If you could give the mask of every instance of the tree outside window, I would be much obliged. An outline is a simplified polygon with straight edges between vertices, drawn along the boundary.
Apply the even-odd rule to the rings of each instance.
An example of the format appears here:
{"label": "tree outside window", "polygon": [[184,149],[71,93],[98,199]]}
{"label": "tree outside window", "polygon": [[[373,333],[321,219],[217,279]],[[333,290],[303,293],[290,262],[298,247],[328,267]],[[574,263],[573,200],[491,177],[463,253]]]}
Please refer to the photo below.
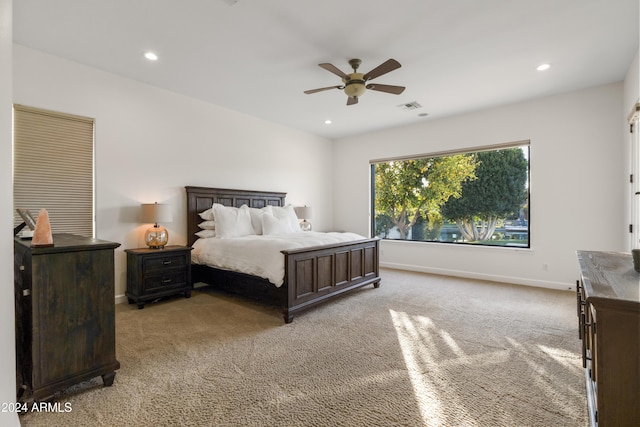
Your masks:
{"label": "tree outside window", "polygon": [[529,193],[529,145],[528,143],[484,150],[386,161],[372,164],[374,209],[373,235],[389,239],[504,246],[529,247],[529,220],[528,215]]}

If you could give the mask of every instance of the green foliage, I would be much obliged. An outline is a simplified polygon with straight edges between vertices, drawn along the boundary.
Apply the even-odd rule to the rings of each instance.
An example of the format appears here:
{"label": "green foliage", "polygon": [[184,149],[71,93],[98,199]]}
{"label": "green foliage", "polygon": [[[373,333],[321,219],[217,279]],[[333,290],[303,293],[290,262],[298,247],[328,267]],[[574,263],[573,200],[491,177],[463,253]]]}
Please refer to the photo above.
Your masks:
{"label": "green foliage", "polygon": [[401,239],[405,239],[409,230],[421,216],[425,216],[429,221],[434,223],[441,222],[440,208],[450,197],[460,197],[462,190],[462,182],[475,178],[474,172],[476,165],[475,155],[454,155],[441,157],[416,159],[376,164],[375,169],[375,209],[376,219],[381,215],[386,215],[399,230]]}
{"label": "green foliage", "polygon": [[424,224],[424,236],[424,240],[430,241],[439,240],[444,224],[444,220],[442,219],[441,215],[431,215],[432,219],[427,220]]}
{"label": "green foliage", "polygon": [[376,215],[375,220],[375,236],[382,236],[386,238],[391,229],[393,228],[394,224],[389,216],[384,214],[379,214],[381,215]]}
{"label": "green foliage", "polygon": [[509,148],[509,149],[481,152],[477,153],[478,165],[476,169],[476,179],[462,183],[462,197],[449,199],[442,207],[441,212],[445,218],[455,222],[467,240],[489,240],[499,222],[510,215],[517,213],[527,198],[527,171],[528,163],[521,148]]}

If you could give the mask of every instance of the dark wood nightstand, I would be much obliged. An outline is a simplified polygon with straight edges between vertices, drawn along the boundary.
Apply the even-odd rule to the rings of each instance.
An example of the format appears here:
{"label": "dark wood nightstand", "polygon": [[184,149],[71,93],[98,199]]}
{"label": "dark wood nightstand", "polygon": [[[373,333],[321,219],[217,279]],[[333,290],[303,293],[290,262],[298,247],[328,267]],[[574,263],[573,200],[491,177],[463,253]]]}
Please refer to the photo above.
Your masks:
{"label": "dark wood nightstand", "polygon": [[130,304],[137,303],[139,309],[143,309],[146,302],[153,301],[162,297],[183,293],[186,298],[190,297],[193,286],[191,280],[191,253],[192,247],[176,245],[172,246],[166,246],[162,249],[141,248],[124,250],[127,254],[127,288],[126,295]]}

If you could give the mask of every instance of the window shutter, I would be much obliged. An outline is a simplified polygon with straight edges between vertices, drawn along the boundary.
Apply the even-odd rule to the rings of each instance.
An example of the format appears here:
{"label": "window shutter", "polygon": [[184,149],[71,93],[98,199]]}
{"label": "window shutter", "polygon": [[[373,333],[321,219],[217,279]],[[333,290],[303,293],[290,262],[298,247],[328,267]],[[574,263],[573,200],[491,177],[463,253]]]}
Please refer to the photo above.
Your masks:
{"label": "window shutter", "polygon": [[49,214],[52,233],[71,233],[90,237],[94,236],[93,218],[94,214],[94,119],[18,105],[14,105],[14,184],[14,226],[19,225],[22,221],[15,208],[28,209],[36,219],[40,209],[46,209]]}

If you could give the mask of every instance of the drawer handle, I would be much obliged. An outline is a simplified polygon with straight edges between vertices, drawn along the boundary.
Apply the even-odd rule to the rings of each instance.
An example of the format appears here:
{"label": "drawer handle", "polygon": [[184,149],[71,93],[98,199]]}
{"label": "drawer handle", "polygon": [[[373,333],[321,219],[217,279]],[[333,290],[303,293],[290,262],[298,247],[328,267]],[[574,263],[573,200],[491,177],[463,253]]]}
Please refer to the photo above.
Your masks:
{"label": "drawer handle", "polygon": [[581,324],[583,328],[583,339],[587,338],[588,331],[589,333],[588,328],[593,328],[593,332],[595,335],[595,322],[588,323],[586,320],[586,314],[582,312],[581,317]]}
{"label": "drawer handle", "polygon": [[164,265],[168,265],[172,264],[172,261],[170,260],[164,260],[163,263]]}
{"label": "drawer handle", "polygon": [[165,279],[161,282],[164,284],[171,283],[172,281],[172,279]]}
{"label": "drawer handle", "polygon": [[584,304],[582,300],[581,293],[581,285],[579,280],[576,280],[576,288],[577,308],[577,314],[578,318],[581,315],[582,311],[582,307]]}
{"label": "drawer handle", "polygon": [[591,328],[594,335],[596,326],[595,322],[587,323],[586,320],[586,314],[582,312],[581,319],[581,329],[583,334],[582,341],[582,352],[583,368],[587,368],[587,360],[591,361],[592,359],[588,353],[587,355],[587,347],[588,343],[587,343],[589,331],[588,329]]}

